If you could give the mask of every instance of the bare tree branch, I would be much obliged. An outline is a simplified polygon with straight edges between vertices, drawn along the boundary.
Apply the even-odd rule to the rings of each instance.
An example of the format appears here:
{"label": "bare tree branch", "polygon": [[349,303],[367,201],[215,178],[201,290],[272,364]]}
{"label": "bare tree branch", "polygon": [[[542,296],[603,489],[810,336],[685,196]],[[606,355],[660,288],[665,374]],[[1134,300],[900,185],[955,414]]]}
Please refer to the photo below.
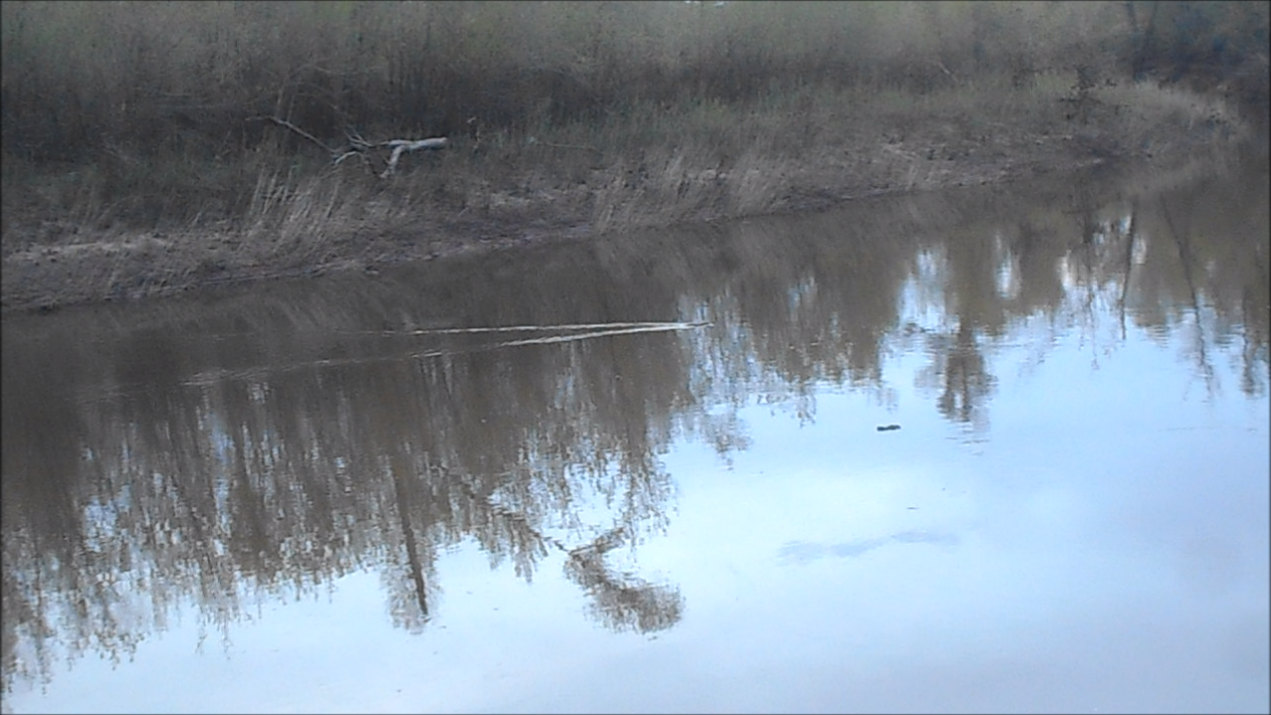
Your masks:
{"label": "bare tree branch", "polygon": [[323,148],[326,152],[334,157],[339,155],[340,152],[332,148],[318,138],[288,121],[275,116],[270,116],[266,117],[255,117],[249,118],[249,121],[270,121],[278,125],[290,130]]}
{"label": "bare tree branch", "polygon": [[445,147],[448,142],[446,137],[438,137],[414,141],[406,140],[392,140],[379,145],[393,148],[386,170],[381,174],[381,178],[387,178],[394,172],[398,161],[402,153],[418,150],[437,150]]}
{"label": "bare tree branch", "polygon": [[339,149],[334,148],[303,129],[288,121],[277,116],[250,117],[248,121],[268,121],[291,131],[320,147],[328,153],[334,165],[338,165],[351,156],[360,154],[370,167],[371,160],[366,155],[371,149],[382,148],[391,150],[385,169],[379,176],[388,179],[395,171],[401,154],[418,150],[438,150],[446,147],[450,141],[445,137],[434,137],[417,140],[394,139],[381,142],[369,142],[354,130],[348,128],[345,133],[349,143],[345,148]]}

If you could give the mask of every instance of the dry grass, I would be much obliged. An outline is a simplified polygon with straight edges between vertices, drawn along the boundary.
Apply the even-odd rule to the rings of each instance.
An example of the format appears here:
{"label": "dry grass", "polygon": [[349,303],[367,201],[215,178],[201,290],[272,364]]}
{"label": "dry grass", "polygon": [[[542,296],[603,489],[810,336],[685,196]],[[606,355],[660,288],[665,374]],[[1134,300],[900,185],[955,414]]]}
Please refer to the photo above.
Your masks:
{"label": "dry grass", "polygon": [[[1180,87],[1128,82],[1119,55],[1099,48],[1134,43],[1123,3],[728,3],[720,8],[708,3],[195,3],[148,5],[144,16],[128,4],[4,2],[3,242],[6,306],[148,294],[248,275],[281,274],[431,255],[464,246],[565,230],[605,232],[814,207],[849,197],[1011,178],[1038,166],[1163,151],[1240,127],[1231,107]],[[450,149],[404,157],[400,174],[383,181],[354,160],[336,167],[318,146],[267,122],[245,121],[259,115],[283,116],[336,147],[350,128],[370,138],[450,136]],[[1265,12],[1222,2],[1201,8],[1223,21],[1265,22]],[[1076,55],[1101,83],[1082,92],[1083,114],[1075,119]],[[479,117],[480,144],[467,134],[469,117]],[[51,249],[59,266],[31,259]]]}

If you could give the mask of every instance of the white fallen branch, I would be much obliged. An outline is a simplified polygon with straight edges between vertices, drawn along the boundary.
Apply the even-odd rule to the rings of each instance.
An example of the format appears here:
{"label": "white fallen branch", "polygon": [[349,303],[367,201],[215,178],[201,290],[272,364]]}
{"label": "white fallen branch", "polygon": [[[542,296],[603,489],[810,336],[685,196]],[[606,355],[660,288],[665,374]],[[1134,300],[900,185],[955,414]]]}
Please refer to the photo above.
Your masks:
{"label": "white fallen branch", "polygon": [[345,132],[349,142],[344,148],[337,150],[303,129],[288,121],[275,116],[250,117],[251,121],[268,121],[293,132],[324,150],[332,157],[333,165],[337,166],[351,156],[360,156],[371,165],[366,153],[375,148],[392,149],[385,170],[379,174],[380,178],[387,178],[395,172],[397,164],[402,154],[418,150],[438,150],[446,147],[449,140],[445,137],[435,137],[418,140],[395,139],[382,142],[369,142],[355,132]]}
{"label": "white fallen branch", "polygon": [[380,146],[393,147],[392,152],[385,171],[379,177],[386,178],[394,172],[398,161],[402,153],[418,150],[435,150],[444,148],[448,144],[448,139],[444,137],[437,137],[420,140],[392,140],[381,144]]}

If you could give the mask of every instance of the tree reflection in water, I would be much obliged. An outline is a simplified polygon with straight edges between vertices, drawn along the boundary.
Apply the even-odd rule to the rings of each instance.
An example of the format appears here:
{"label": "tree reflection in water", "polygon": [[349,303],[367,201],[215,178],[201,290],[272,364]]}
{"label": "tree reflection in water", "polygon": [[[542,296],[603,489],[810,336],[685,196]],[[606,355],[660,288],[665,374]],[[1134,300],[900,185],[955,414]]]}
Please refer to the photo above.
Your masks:
{"label": "tree reflection in water", "polygon": [[[990,189],[848,205],[837,212],[585,244],[384,272],[380,280],[340,276],[301,286],[268,285],[203,306],[191,300],[5,321],[3,342],[3,671],[6,690],[18,679],[48,680],[54,662],[95,650],[120,660],[190,602],[197,606],[204,632],[225,631],[250,602],[309,594],[356,570],[381,573],[393,623],[420,632],[442,608],[438,554],[467,539],[528,582],[549,555],[590,599],[589,613],[608,629],[646,633],[674,627],[686,605],[678,588],[614,569],[612,552],[667,529],[675,484],[658,460],[676,441],[701,440],[726,459],[749,444],[740,408],[759,401],[814,421],[818,384],[839,385],[889,398],[882,365],[887,353],[920,345],[929,362],[918,378],[936,412],[955,424],[986,431],[996,383],[984,356],[1028,320],[1053,331],[1074,328],[1113,350],[1129,322],[1151,333],[1190,329],[1198,373],[1233,344],[1247,395],[1265,395],[1268,369],[1267,175],[1262,165],[1221,179],[1175,174],[1136,184],[1134,178],[1031,188],[1017,196]],[[587,338],[555,325],[709,321],[689,329]],[[419,327],[524,327],[524,338],[575,335],[575,340],[502,346],[491,333],[415,333]],[[1118,325],[1100,327],[1098,303],[1117,306]],[[1048,340],[1042,335],[1033,354],[1043,360]]]}
{"label": "tree reflection in water", "polygon": [[646,633],[664,630],[679,622],[683,607],[683,599],[678,589],[650,584],[643,580],[627,574],[616,574],[604,562],[605,553],[621,545],[624,537],[624,530],[620,527],[599,537],[590,544],[570,550],[565,572],[568,578],[582,587],[593,601],[591,608],[592,615],[614,630]]}

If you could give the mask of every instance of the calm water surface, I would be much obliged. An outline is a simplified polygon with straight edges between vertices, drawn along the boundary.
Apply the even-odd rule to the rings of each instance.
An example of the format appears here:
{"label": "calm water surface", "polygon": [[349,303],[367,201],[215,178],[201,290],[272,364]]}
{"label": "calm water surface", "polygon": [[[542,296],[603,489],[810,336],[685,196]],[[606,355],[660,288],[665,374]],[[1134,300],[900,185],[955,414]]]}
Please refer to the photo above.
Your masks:
{"label": "calm water surface", "polygon": [[1068,178],[1062,182],[857,203],[827,213],[543,248],[521,254],[264,287],[212,297],[3,320],[3,707],[6,712],[944,711],[1263,712],[1269,711],[1268,180],[1266,155],[1164,175]]}

